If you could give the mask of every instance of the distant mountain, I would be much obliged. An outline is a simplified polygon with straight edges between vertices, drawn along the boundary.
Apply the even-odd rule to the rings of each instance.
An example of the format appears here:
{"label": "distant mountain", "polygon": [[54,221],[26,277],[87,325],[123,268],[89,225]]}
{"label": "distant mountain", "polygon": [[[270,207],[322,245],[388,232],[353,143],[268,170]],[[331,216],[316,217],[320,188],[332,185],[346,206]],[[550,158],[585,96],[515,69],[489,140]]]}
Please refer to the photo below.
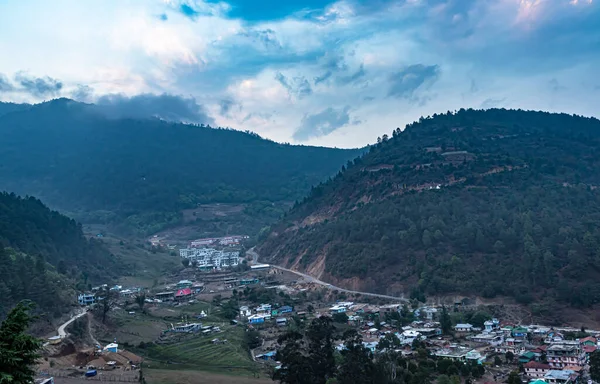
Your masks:
{"label": "distant mountain", "polygon": [[14,103],[0,102],[0,116],[7,114],[12,112],[26,110],[28,109],[32,106],[28,104],[20,104]]}
{"label": "distant mountain", "polygon": [[74,221],[46,207],[38,200],[32,197],[22,198],[12,194],[0,193],[0,316],[15,303],[25,298],[34,300],[42,310],[60,313],[66,304],[71,304],[74,300],[73,296],[68,297],[64,295],[71,291],[75,282],[85,285],[92,282],[109,281],[114,275],[115,259],[99,241],[85,238],[79,225]]}
{"label": "distant mountain", "polygon": [[333,175],[346,161],[360,155],[360,151],[281,144],[266,140],[253,133],[199,126],[171,123],[159,120],[108,119],[95,106],[64,99],[59,99],[25,108],[12,106],[13,111],[0,116],[0,189],[37,196],[52,206],[71,213],[85,221],[115,223],[124,223],[141,233],[150,233],[182,220],[180,210],[208,203],[259,203],[260,209],[252,215],[260,219],[253,225],[258,226],[273,220],[272,207],[274,203],[292,202],[303,197],[315,185]]}
{"label": "distant mountain", "polygon": [[405,293],[415,299],[450,294],[461,294],[487,297],[510,296],[525,304],[534,300],[551,303],[560,301],[586,307],[600,302],[600,120],[562,114],[492,109],[487,111],[467,110],[425,118],[382,138],[368,153],[352,162],[332,180],[313,188],[309,196],[296,206],[266,235],[258,249],[263,258],[305,271],[339,285],[391,294]]}

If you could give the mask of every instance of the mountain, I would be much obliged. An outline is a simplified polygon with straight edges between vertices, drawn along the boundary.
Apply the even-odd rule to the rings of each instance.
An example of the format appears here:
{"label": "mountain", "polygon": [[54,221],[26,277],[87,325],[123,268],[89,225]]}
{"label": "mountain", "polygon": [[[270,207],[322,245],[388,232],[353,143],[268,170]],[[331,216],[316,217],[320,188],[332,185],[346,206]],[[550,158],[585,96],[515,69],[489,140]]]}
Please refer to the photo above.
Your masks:
{"label": "mountain", "polygon": [[71,292],[75,281],[85,285],[89,282],[109,281],[113,274],[115,259],[98,240],[84,238],[80,224],[46,207],[38,200],[32,197],[19,197],[14,194],[0,193],[0,315],[19,301],[26,298],[34,300],[41,309],[60,313],[62,307],[73,302],[74,296],[66,297],[66,293]]}
{"label": "mountain", "polygon": [[574,306],[587,307],[600,302],[600,121],[594,118],[516,110],[493,109],[489,110],[465,110],[424,118],[379,139],[367,154],[350,163],[334,178],[313,188],[311,193],[266,234],[257,248],[263,260],[284,264],[342,286],[391,294],[405,293],[422,301],[426,296],[470,295],[487,297],[510,296],[522,303],[537,301],[552,303],[567,302]]}
{"label": "mountain", "polygon": [[98,107],[65,99],[58,99],[53,101],[14,110],[0,117],[0,133],[3,142],[0,148],[0,188],[22,194],[34,195],[54,207],[65,211],[86,222],[124,223],[143,234],[152,233],[167,225],[181,223],[181,210],[211,203],[237,203],[252,205],[250,216],[262,218],[253,224],[258,226],[278,218],[283,203],[291,203],[307,194],[312,186],[332,175],[348,160],[360,155],[361,151],[280,144],[264,139],[253,133],[168,122],[157,119],[111,119]]}

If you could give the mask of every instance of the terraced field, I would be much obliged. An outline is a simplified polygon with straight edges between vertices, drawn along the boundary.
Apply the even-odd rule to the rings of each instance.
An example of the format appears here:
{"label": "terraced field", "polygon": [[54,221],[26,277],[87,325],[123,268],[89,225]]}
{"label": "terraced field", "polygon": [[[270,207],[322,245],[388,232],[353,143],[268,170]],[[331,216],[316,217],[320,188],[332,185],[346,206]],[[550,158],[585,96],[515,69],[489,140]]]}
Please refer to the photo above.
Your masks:
{"label": "terraced field", "polygon": [[[223,332],[206,336],[196,335],[187,335],[181,340],[172,344],[158,344],[146,349],[145,354],[147,363],[152,368],[183,370],[200,370],[246,376],[252,377],[259,369],[258,365],[252,361],[248,353],[242,346],[242,341],[244,334],[243,328],[229,325],[220,326]],[[228,341],[222,344],[213,344],[211,340],[217,338]]]}

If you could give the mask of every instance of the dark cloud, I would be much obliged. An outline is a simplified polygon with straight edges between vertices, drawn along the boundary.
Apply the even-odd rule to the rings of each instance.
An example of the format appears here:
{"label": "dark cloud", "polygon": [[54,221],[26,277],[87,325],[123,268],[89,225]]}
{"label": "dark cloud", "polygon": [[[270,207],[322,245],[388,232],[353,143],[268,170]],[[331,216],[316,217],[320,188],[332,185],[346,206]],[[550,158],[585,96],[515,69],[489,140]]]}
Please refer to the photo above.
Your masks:
{"label": "dark cloud", "polygon": [[220,112],[219,112],[221,116],[225,116],[229,117],[232,110],[236,109],[241,112],[243,106],[232,99],[228,98],[219,101]]}
{"label": "dark cloud", "polygon": [[282,73],[278,72],[274,78],[288,91],[288,94],[297,96],[300,99],[304,97],[312,94],[312,89],[310,84],[307,79],[303,76],[291,78],[286,77]]}
{"label": "dark cloud", "polygon": [[71,92],[71,96],[74,100],[81,101],[89,101],[91,98],[94,92],[93,88],[89,86],[85,85],[78,84],[75,90]]}
{"label": "dark cloud", "polygon": [[207,124],[214,124],[214,120],[206,114],[205,108],[201,105],[193,98],[185,98],[180,96],[165,94],[160,95],[144,94],[129,97],[119,94],[113,94],[100,97],[96,102],[96,109],[110,118],[159,118],[170,121],[175,121],[188,123]]}
{"label": "dark cloud", "polygon": [[0,73],[0,92],[8,92],[14,90],[14,87],[10,82],[6,76]]}
{"label": "dark cloud", "polygon": [[184,3],[180,5],[179,9],[182,14],[187,17],[193,20],[194,20],[199,16],[200,12],[196,11],[193,7],[185,3]]}
{"label": "dark cloud", "polygon": [[389,79],[390,81],[390,87],[388,91],[388,96],[413,100],[416,98],[415,93],[420,89],[424,89],[434,83],[438,78],[440,73],[440,69],[438,65],[431,65],[415,64],[404,68],[402,70],[392,74]]}
{"label": "dark cloud", "polygon": [[238,33],[238,36],[246,38],[252,42],[257,43],[261,46],[267,49],[281,49],[282,46],[277,36],[275,31],[267,28],[268,29],[248,29]]}
{"label": "dark cloud", "polygon": [[350,118],[349,113],[351,107],[347,106],[342,109],[335,109],[330,107],[316,114],[310,115],[305,115],[302,120],[301,126],[297,128],[293,135],[293,138],[298,141],[305,141],[311,138],[325,136],[350,123]]}
{"label": "dark cloud", "polygon": [[23,72],[18,72],[15,76],[15,80],[22,88],[22,90],[36,97],[53,96],[57,95],[61,91],[63,84],[58,80],[48,77],[37,77],[31,76]]}
{"label": "dark cloud", "polygon": [[506,99],[507,98],[488,98],[481,104],[481,108],[486,109],[496,108],[500,107],[505,103]]}
{"label": "dark cloud", "polygon": [[364,65],[362,64],[361,64],[358,70],[355,72],[346,76],[340,76],[336,78],[336,82],[341,85],[353,84],[357,82],[364,77],[365,77],[366,73],[364,69]]}

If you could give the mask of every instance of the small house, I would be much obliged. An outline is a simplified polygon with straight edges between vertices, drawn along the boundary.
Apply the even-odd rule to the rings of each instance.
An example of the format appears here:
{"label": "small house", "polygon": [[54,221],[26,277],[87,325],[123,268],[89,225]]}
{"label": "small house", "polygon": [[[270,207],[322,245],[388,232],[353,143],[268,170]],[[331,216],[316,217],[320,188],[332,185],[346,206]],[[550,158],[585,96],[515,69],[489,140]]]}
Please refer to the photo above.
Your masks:
{"label": "small house", "polygon": [[456,324],[456,326],[454,328],[456,332],[466,333],[474,331],[473,330],[473,325],[468,323],[463,323],[465,324],[460,323],[458,324]]}
{"label": "small house", "polygon": [[114,343],[109,343],[111,344],[106,345],[103,350],[104,352],[108,352],[117,353],[118,351],[118,344]]}
{"label": "small house", "polygon": [[586,346],[597,346],[597,339],[594,337],[590,336],[579,340],[581,345]]}
{"label": "small house", "polygon": [[265,317],[261,315],[250,315],[252,316],[248,316],[248,322],[251,324],[257,324],[264,323],[265,321]]}
{"label": "small house", "polygon": [[171,291],[167,291],[163,292],[160,292],[155,294],[155,298],[160,300],[165,301],[170,300],[174,298],[175,292]]}
{"label": "small house", "polygon": [[182,280],[177,283],[177,289],[181,289],[190,288],[193,286],[193,282],[189,280]]}
{"label": "small house", "polygon": [[552,369],[550,365],[539,362],[534,361],[530,361],[523,365],[526,375],[531,378],[538,379],[543,378],[547,372]]}
{"label": "small house", "polygon": [[96,300],[95,294],[79,294],[78,297],[78,303],[81,305],[85,306],[93,304],[97,301]]}
{"label": "small house", "polygon": [[517,338],[525,338],[527,335],[528,330],[526,328],[522,327],[516,327],[512,329],[511,333],[512,337]]}
{"label": "small house", "polygon": [[287,319],[285,318],[277,318],[276,321],[276,325],[279,326],[286,326],[287,324]]}
{"label": "small house", "polygon": [[187,300],[192,296],[192,292],[190,288],[183,288],[185,289],[180,289],[176,292],[175,296],[175,300],[178,301],[183,301]]}
{"label": "small house", "polygon": [[283,306],[279,308],[279,314],[284,314],[293,312],[293,308],[290,306]]}
{"label": "small house", "polygon": [[550,370],[545,374],[544,379],[547,383],[552,384],[565,384],[574,383],[578,380],[578,375],[574,371],[570,370]]}
{"label": "small house", "polygon": [[341,313],[345,313],[346,311],[346,307],[344,306],[334,305],[333,307],[329,308],[329,312],[332,314]]}
{"label": "small house", "polygon": [[529,351],[520,355],[519,358],[518,362],[521,364],[525,364],[529,362],[534,361],[536,357],[535,353],[531,351]]}

